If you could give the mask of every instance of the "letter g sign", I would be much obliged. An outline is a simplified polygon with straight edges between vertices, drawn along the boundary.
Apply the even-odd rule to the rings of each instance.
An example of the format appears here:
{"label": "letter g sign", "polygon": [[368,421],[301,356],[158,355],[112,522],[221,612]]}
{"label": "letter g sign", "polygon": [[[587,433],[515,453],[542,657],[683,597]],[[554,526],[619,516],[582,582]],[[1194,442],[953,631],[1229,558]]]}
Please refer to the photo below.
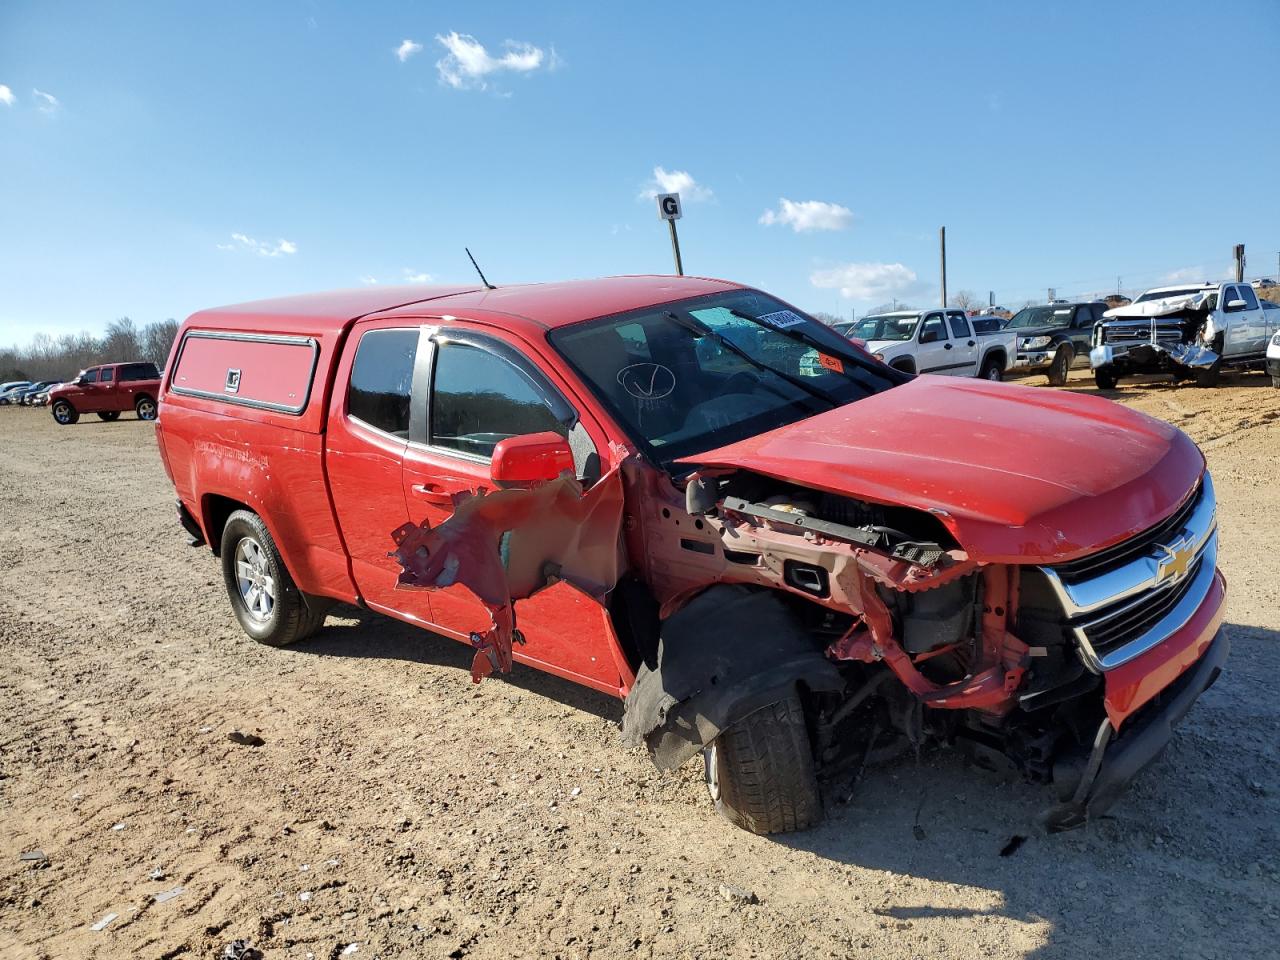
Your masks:
{"label": "letter g sign", "polygon": [[682,215],[679,193],[669,193],[656,196],[660,219],[670,221],[680,219]]}

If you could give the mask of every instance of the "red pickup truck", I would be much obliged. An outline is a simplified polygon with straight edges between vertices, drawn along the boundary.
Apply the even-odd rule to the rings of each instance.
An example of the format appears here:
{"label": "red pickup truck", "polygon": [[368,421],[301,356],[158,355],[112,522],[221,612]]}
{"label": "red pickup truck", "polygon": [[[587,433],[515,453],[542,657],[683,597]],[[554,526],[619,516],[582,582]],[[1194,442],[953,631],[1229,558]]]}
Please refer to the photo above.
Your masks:
{"label": "red pickup truck", "polygon": [[1213,485],[1198,447],[1178,429],[1100,398],[894,371],[797,309],[751,287],[700,278],[627,277],[502,288],[424,287],[312,295],[201,311],[182,325],[160,394],[159,445],[190,541],[219,555],[231,604],[246,633],[265,644],[284,645],[317,630],[334,601],[356,604],[471,644],[475,680],[519,661],[624,699],[623,734],[667,770],[702,753],[711,797],[727,818],[760,834],[807,827],[821,818],[823,787],[900,748],[943,742],[1057,790],[1043,820],[1051,830],[1077,826],[1108,807],[1169,740],[1172,728],[1223,669],[1227,655]]}
{"label": "red pickup truck", "polygon": [[77,423],[81,413],[96,413],[101,420],[112,422],[119,419],[121,413],[132,409],[140,420],[155,421],[161,382],[160,373],[155,364],[148,362],[106,364],[85,369],[73,380],[55,387],[49,391],[49,404],[53,419],[62,426]]}

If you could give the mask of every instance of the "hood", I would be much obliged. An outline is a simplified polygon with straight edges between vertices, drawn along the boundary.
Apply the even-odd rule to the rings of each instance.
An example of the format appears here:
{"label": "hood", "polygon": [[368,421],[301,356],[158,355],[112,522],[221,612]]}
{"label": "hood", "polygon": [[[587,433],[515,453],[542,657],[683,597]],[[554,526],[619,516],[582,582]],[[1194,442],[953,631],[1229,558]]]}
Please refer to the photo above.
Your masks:
{"label": "hood", "polygon": [[1019,341],[1025,338],[1029,338],[1043,336],[1052,336],[1060,333],[1064,335],[1069,335],[1070,328],[1060,327],[1048,327],[1006,328],[998,332],[1015,335]]}
{"label": "hood", "polygon": [[1204,470],[1203,455],[1189,438],[1174,427],[1101,398],[981,381],[925,376],[859,401],[724,447],[682,459],[684,463],[748,470],[804,486],[855,498],[935,512],[970,556],[982,562],[1058,563],[1084,556],[1135,535],[1172,513],[1194,489]]}
{"label": "hood", "polygon": [[871,340],[866,342],[865,350],[869,353],[873,353],[887,349],[897,347],[910,347],[913,341],[891,340]]}
{"label": "hood", "polygon": [[1136,303],[1114,308],[1105,312],[1104,317],[1110,319],[1139,319],[1163,316],[1183,311],[1201,309],[1210,293],[1216,293],[1216,291],[1207,291],[1202,293],[1174,296]]}

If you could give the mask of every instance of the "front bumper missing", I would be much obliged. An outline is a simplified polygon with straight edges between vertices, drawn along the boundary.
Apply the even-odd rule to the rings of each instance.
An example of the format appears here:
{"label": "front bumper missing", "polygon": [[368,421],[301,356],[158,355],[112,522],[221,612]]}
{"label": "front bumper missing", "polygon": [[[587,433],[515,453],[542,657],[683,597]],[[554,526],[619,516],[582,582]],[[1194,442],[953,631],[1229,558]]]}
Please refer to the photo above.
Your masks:
{"label": "front bumper missing", "polygon": [[1205,369],[1213,366],[1221,359],[1219,354],[1205,346],[1196,344],[1151,341],[1128,344],[1107,344],[1093,347],[1090,352],[1090,365],[1093,370],[1119,365],[1130,369],[1134,372],[1159,372],[1175,366],[1191,369]]}
{"label": "front bumper missing", "polygon": [[1160,754],[1172,738],[1174,727],[1184,718],[1197,698],[1217,680],[1227,660],[1230,644],[1228,635],[1219,628],[1205,653],[1193,666],[1146,704],[1142,711],[1125,724],[1120,734],[1115,737],[1110,718],[1103,721],[1093,749],[1085,759],[1070,799],[1051,808],[1042,815],[1043,824],[1051,832],[1059,832],[1081,826],[1108,810],[1125,791],[1132,780]]}

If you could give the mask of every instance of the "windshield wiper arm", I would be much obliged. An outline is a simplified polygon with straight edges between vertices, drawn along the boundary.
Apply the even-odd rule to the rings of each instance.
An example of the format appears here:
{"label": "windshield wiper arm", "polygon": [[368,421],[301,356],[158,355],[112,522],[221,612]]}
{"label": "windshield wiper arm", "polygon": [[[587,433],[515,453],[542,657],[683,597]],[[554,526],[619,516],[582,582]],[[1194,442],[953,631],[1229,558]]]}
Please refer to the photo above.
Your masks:
{"label": "windshield wiper arm", "polygon": [[[757,369],[767,371],[781,378],[811,396],[834,407],[839,406],[840,402],[835,397],[806,383],[802,380],[753,357],[719,333],[708,326],[689,318],[682,317],[671,311],[663,311],[663,315],[684,329],[700,337],[709,337],[719,345],[744,360]],[[760,384],[772,390],[784,399],[791,400],[766,383]]]}

